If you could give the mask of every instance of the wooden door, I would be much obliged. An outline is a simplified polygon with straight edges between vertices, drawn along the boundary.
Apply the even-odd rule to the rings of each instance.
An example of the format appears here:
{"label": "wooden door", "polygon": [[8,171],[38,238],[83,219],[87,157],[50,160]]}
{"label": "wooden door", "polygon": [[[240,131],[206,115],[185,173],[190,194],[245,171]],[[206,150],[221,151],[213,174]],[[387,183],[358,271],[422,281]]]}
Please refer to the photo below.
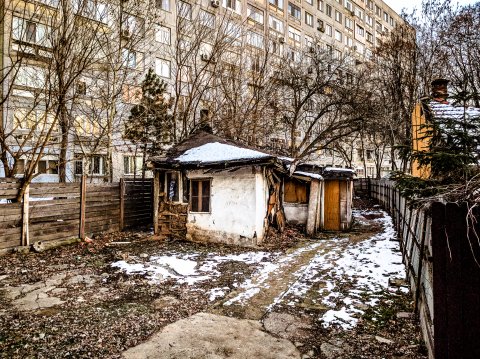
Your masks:
{"label": "wooden door", "polygon": [[332,180],[328,181],[325,181],[325,194],[324,227],[325,230],[340,230],[340,188],[338,180]]}

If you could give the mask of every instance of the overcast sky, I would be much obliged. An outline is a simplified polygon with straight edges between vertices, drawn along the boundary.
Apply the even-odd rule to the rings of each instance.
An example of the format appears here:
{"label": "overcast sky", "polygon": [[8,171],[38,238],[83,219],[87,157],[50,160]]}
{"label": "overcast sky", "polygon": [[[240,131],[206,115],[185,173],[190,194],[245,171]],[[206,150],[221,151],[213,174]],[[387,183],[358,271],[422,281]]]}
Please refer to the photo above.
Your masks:
{"label": "overcast sky", "polygon": [[[400,13],[403,8],[407,8],[409,13],[414,7],[420,8],[422,0],[384,0],[385,4],[386,3],[393,9],[398,13]],[[452,4],[454,4],[458,1],[461,5],[472,4],[476,2],[476,0],[452,0]]]}

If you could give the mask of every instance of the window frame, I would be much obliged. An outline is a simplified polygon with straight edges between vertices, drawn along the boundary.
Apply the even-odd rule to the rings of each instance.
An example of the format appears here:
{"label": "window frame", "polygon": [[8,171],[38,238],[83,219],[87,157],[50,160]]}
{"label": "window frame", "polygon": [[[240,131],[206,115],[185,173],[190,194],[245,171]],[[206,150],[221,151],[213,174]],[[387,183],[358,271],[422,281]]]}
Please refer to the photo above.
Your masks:
{"label": "window frame", "polygon": [[[212,194],[212,182],[213,178],[209,177],[203,177],[199,178],[189,178],[189,199],[188,203],[189,207],[189,212],[199,214],[211,214],[212,210],[211,202]],[[202,187],[201,182],[208,182],[209,189],[208,202],[208,211],[202,211],[200,207],[201,202],[197,204],[198,211],[194,211],[192,206],[193,198],[192,192],[193,188],[193,182],[198,182],[198,190],[199,188],[197,199],[203,199],[202,192]]]}

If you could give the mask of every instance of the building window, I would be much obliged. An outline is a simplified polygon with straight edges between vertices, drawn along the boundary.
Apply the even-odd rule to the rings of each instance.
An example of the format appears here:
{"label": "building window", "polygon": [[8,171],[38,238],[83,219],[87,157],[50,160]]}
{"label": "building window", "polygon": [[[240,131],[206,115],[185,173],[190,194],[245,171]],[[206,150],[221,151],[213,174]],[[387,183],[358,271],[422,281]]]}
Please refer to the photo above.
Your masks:
{"label": "building window", "polygon": [[55,132],[58,130],[58,124],[54,124],[54,120],[55,118],[53,114],[38,110],[21,108],[18,108],[14,110],[13,116],[14,130],[34,130],[39,132],[43,132],[48,131],[50,127],[54,126],[52,130]]}
{"label": "building window", "polygon": [[142,162],[142,157],[138,156],[124,156],[124,174],[128,175],[139,174],[142,172],[142,168],[143,166]]}
{"label": "building window", "polygon": [[85,96],[87,91],[86,82],[84,81],[77,81],[75,85],[75,92],[78,96],[79,95]]}
{"label": "building window", "polygon": [[133,15],[125,14],[124,15],[122,24],[124,33],[123,34],[124,36],[129,37],[135,34],[140,36],[143,35],[144,25],[144,20],[141,18]]}
{"label": "building window", "polygon": [[229,9],[238,13],[241,13],[241,2],[238,0],[223,0],[223,7],[226,7],[224,8]]}
{"label": "building window", "polygon": [[157,25],[155,33],[155,39],[157,42],[165,44],[170,45],[171,41],[171,29],[167,27],[161,25]]}
{"label": "building window", "polygon": [[342,34],[339,30],[335,30],[335,39],[340,42],[342,42]]}
{"label": "building window", "polygon": [[191,20],[192,18],[192,8],[191,4],[187,3],[183,1],[179,1],[177,8],[178,16],[184,18],[188,20]]}
{"label": "building window", "polygon": [[328,4],[327,3],[325,8],[326,10],[326,15],[330,17],[332,17],[332,6]]}
{"label": "building window", "polygon": [[324,1],[322,0],[318,0],[317,5],[317,9],[322,12],[324,12]]}
{"label": "building window", "polygon": [[256,22],[262,24],[264,24],[264,12],[261,10],[257,8],[250,5],[248,5],[247,10],[247,15],[249,19],[251,19]]}
{"label": "building window", "polygon": [[91,174],[94,175],[101,175],[105,174],[105,157],[96,155],[91,157]]}
{"label": "building window", "polygon": [[335,10],[335,19],[337,22],[342,23],[342,15],[339,11]]}
{"label": "building window", "polygon": [[36,173],[45,174],[58,174],[58,160],[40,160],[38,163],[37,169]]}
{"label": "building window", "polygon": [[135,51],[133,50],[124,48],[123,50],[122,48],[122,54],[123,62],[127,68],[135,69],[137,65],[137,56]]}
{"label": "building window", "polygon": [[353,22],[350,18],[346,17],[345,18],[345,27],[348,29],[353,30]]}
{"label": "building window", "polygon": [[300,20],[301,18],[301,11],[299,7],[289,2],[288,5],[288,11],[289,15],[295,18]]}
{"label": "building window", "polygon": [[17,73],[14,80],[14,85],[27,87],[34,88],[44,88],[46,83],[46,73],[45,69],[37,66],[27,65],[21,65],[18,69]]}
{"label": "building window", "polygon": [[357,34],[361,36],[364,36],[364,28],[358,25],[357,26]]}
{"label": "building window", "polygon": [[331,37],[332,35],[333,37],[333,33],[332,26],[327,24],[326,27],[326,34]]}
{"label": "building window", "polygon": [[201,8],[199,15],[199,17],[201,24],[205,26],[210,28],[214,28],[215,26],[215,15],[202,9]]}
{"label": "building window", "polygon": [[247,43],[252,46],[259,48],[263,48],[264,44],[264,39],[262,35],[254,32],[248,32],[247,35]]}
{"label": "building window", "polygon": [[313,47],[314,45],[313,38],[311,36],[305,35],[305,45],[308,47]]}
{"label": "building window", "polygon": [[366,22],[368,26],[373,27],[373,19],[370,15],[366,15]]}
{"label": "building window", "polygon": [[162,77],[166,78],[170,78],[171,74],[171,64],[169,60],[162,59],[156,58],[155,61],[155,70],[156,74]]}
{"label": "building window", "polygon": [[284,5],[283,0],[269,0],[269,2],[270,4],[275,6],[280,9],[284,9],[283,8]]}
{"label": "building window", "polygon": [[[106,160],[105,156],[99,155],[92,155],[90,158],[90,169],[89,174],[94,175],[104,175],[106,172]],[[84,174],[86,170],[84,160],[82,155],[77,154],[74,163],[74,175],[80,175]]]}
{"label": "building window", "polygon": [[16,40],[44,46],[49,46],[48,35],[48,31],[47,26],[26,19],[15,17],[13,17],[12,22],[12,38]]}
{"label": "building window", "polygon": [[353,45],[353,39],[347,36],[345,36],[345,45],[349,47],[352,47]]}
{"label": "building window", "polygon": [[210,213],[210,208],[211,180],[209,179],[193,180],[193,178],[190,182],[190,189],[191,187],[190,196],[190,212]]}
{"label": "building window", "polygon": [[166,11],[170,11],[170,0],[156,0],[156,7]]}
{"label": "building window", "polygon": [[278,32],[284,33],[284,28],[283,21],[282,21],[271,15],[269,17],[269,27]]}
{"label": "building window", "polygon": [[313,16],[307,12],[305,12],[305,23],[309,26],[313,27]]}
{"label": "building window", "polygon": [[366,34],[366,38],[368,42],[373,44],[374,40],[374,38],[373,34],[367,31]]}
{"label": "building window", "polygon": [[364,16],[364,15],[363,11],[359,8],[355,8],[355,14],[359,19],[363,20]]}
{"label": "building window", "polygon": [[15,174],[16,175],[24,175],[25,169],[25,160],[23,159],[19,159],[16,161]]}
{"label": "building window", "polygon": [[81,159],[76,159],[74,162],[74,174],[77,175],[82,175],[83,173],[83,160]]}
{"label": "building window", "polygon": [[301,35],[300,31],[290,26],[288,28],[288,36],[292,41],[296,43],[300,43],[301,41]]}

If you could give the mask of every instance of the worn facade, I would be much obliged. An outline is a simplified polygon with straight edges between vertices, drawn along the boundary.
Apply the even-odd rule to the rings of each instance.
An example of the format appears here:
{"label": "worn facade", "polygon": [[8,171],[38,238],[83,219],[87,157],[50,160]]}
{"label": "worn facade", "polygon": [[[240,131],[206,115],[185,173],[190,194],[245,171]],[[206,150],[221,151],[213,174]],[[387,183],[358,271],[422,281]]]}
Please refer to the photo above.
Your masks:
{"label": "worn facade", "polygon": [[[324,177],[350,185],[354,174],[353,170],[338,170],[301,164],[290,174],[292,160],[245,147],[203,131],[199,131],[171,149],[163,156],[150,157],[151,165],[155,174],[154,215],[155,233],[160,236],[183,238],[194,241],[205,242],[216,242],[247,246],[252,246],[263,243],[271,225],[283,232],[286,223],[303,226],[307,234],[312,235],[323,229],[334,230],[347,230],[351,222],[351,190],[338,197],[338,204],[326,204],[325,197]],[[335,210],[338,218],[336,227],[329,224],[329,218],[324,215]]]}

